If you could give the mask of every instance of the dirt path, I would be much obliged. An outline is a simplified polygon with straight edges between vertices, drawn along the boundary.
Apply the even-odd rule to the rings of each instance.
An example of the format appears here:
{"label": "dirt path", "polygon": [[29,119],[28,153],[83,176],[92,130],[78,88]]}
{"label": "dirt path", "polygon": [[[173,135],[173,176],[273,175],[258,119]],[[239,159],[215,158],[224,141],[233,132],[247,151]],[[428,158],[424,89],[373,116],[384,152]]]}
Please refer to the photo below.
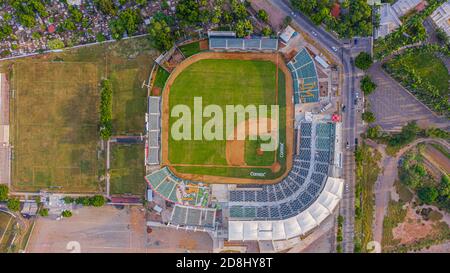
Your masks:
{"label": "dirt path", "polygon": [[[169,166],[172,172],[183,179],[198,180],[208,183],[228,183],[246,184],[250,183],[269,184],[277,183],[286,176],[292,167],[293,143],[293,104],[291,99],[293,96],[293,81],[289,70],[283,60],[279,53],[240,52],[206,52],[194,55],[186,59],[175,68],[167,80],[165,87],[162,94],[162,147],[162,165]],[[175,169],[170,167],[171,164],[168,158],[169,148],[168,142],[170,129],[169,124],[170,111],[169,106],[169,97],[170,89],[179,74],[190,65],[204,59],[225,59],[248,60],[261,60],[273,62],[278,68],[282,70],[286,78],[286,146],[287,167],[285,172],[280,178],[271,180],[249,179],[235,178],[206,175],[196,175],[179,173]]]}
{"label": "dirt path", "polygon": [[368,145],[378,150],[382,154],[381,162],[382,172],[376,181],[374,195],[375,193],[375,221],[373,231],[373,236],[374,240],[381,243],[383,231],[383,221],[386,214],[389,201],[391,200],[396,193],[394,186],[394,182],[398,179],[398,168],[397,170],[398,163],[402,155],[418,144],[424,142],[435,142],[443,145],[449,149],[450,145],[442,139],[428,139],[420,138],[409,144],[398,151],[395,157],[388,156],[385,150],[386,146],[378,144],[371,140],[367,140]]}

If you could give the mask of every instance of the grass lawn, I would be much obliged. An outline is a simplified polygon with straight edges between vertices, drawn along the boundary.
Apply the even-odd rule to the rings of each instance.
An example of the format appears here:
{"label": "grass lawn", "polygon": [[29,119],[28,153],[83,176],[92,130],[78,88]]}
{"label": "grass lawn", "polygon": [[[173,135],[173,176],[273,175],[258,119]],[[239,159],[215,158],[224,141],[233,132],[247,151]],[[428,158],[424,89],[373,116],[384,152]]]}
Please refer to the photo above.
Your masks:
{"label": "grass lawn", "polygon": [[179,47],[179,48],[185,57],[187,58],[191,56],[200,52],[200,42],[193,42]]}
{"label": "grass lawn", "polygon": [[161,89],[161,90],[163,89],[168,77],[169,77],[170,74],[165,70],[159,66],[158,67],[156,77],[155,79],[154,86]]}
{"label": "grass lawn", "polygon": [[13,120],[13,128],[12,132],[14,149],[13,172],[13,186],[15,190],[28,190],[37,191],[43,188],[65,191],[84,192],[95,192],[99,190],[98,183],[97,149],[98,133],[98,109],[99,97],[97,84],[99,77],[96,63],[90,62],[43,62],[29,63],[19,63],[14,66],[14,80],[15,98],[12,98]]}
{"label": "grass lawn", "polygon": [[[270,61],[218,60],[201,60],[187,67],[175,80],[171,88],[169,96],[169,105],[170,109],[179,104],[185,104],[192,110],[194,97],[201,97],[203,106],[215,104],[225,111],[226,105],[268,105],[270,110],[270,105],[280,104],[280,142],[285,144],[285,128],[286,124],[285,109],[285,83],[284,74],[279,70],[279,94],[277,103],[276,88],[276,66]],[[169,140],[169,153],[168,157],[171,164],[227,165],[226,154],[226,140],[216,140],[212,141],[202,140],[174,140],[170,135]],[[217,167],[176,166],[177,171],[198,174],[203,174],[238,177],[249,177],[249,169],[222,167]],[[258,161],[256,152],[244,155],[247,163]],[[246,151],[257,145],[252,141],[246,140]],[[171,116],[168,122],[172,125],[178,118]],[[210,118],[203,118],[204,125]],[[284,168],[285,159],[280,161]],[[192,137],[194,129],[192,125],[191,130]],[[264,167],[264,171],[271,171]],[[223,119],[225,125],[225,112]],[[191,115],[193,120],[193,109]]]}
{"label": "grass lawn", "polygon": [[139,144],[127,145],[117,145],[113,144],[111,148],[112,149],[111,166],[111,177],[110,181],[111,189],[111,194],[129,194],[143,196],[146,188],[146,183],[144,178],[145,174],[144,159],[144,145]]}
{"label": "grass lawn", "polygon": [[438,89],[443,96],[449,94],[449,84],[450,76],[447,69],[441,60],[432,53],[426,52],[419,52],[415,51],[414,54],[411,53],[403,55],[402,60],[408,65],[414,68],[422,79],[427,81]]}
{"label": "grass lawn", "polygon": [[4,253],[8,250],[10,239],[11,241],[12,231],[11,233],[14,223],[15,225],[15,220],[9,215],[5,213],[0,211],[0,253]]}
{"label": "grass lawn", "polygon": [[371,241],[373,236],[372,231],[374,212],[374,208],[375,204],[374,199],[374,185],[378,177],[380,170],[378,163],[382,156],[375,150],[364,144],[359,148],[362,157],[362,161],[357,163],[356,170],[356,182],[355,205],[355,210],[358,211],[355,215],[355,246],[359,244],[363,248],[360,250],[364,251],[365,246]]}
{"label": "grass lawn", "polygon": [[[65,192],[105,192],[105,183],[98,178],[104,174],[105,151],[101,149],[98,130],[99,108],[99,84],[102,78],[110,77],[113,83],[113,134],[138,134],[144,131],[146,104],[146,90],[141,88],[141,84],[148,76],[157,52],[150,47],[148,38],[138,38],[68,50],[58,53],[54,53],[0,63],[0,71],[10,73],[11,85],[15,92],[15,97],[11,96],[11,126],[10,133],[14,148],[12,166],[13,189],[19,191],[37,191],[43,189]],[[13,64],[13,71],[7,70]]]}

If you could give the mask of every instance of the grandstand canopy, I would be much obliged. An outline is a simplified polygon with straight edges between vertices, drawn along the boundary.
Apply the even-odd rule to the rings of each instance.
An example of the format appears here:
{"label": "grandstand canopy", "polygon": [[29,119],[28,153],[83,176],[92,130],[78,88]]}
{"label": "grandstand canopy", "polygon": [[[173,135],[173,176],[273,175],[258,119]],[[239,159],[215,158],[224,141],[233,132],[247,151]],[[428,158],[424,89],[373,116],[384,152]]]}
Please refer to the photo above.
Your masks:
{"label": "grandstand canopy", "polygon": [[209,48],[213,50],[243,50],[241,51],[251,50],[274,51],[278,49],[278,39],[262,38],[253,38],[249,39],[239,38],[209,38]]}
{"label": "grandstand canopy", "polygon": [[295,32],[295,31],[292,27],[288,25],[283,31],[280,36],[280,38],[283,42],[288,43],[290,39],[291,39]]}
{"label": "grandstand canopy", "polygon": [[160,123],[161,115],[160,106],[161,98],[157,96],[149,96],[148,99],[148,120],[146,126],[148,138],[148,142],[146,144],[146,163],[149,165],[158,165],[160,162],[160,130],[161,132]]}

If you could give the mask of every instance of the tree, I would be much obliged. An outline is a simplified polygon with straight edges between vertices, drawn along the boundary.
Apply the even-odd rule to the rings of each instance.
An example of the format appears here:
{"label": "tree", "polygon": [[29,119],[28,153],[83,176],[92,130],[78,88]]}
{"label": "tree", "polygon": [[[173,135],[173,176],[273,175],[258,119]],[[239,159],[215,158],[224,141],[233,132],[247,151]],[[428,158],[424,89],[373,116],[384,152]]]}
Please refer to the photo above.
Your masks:
{"label": "tree", "polygon": [[105,198],[103,196],[99,195],[97,195],[93,196],[90,200],[90,204],[95,207],[100,207],[104,205],[105,203]]}
{"label": "tree", "polygon": [[372,81],[370,77],[366,75],[367,76],[364,76],[360,83],[360,87],[362,91],[363,91],[365,95],[369,95],[376,89],[377,85]]}
{"label": "tree", "polygon": [[72,212],[69,210],[66,210],[62,211],[61,215],[66,218],[68,218],[72,216]]}
{"label": "tree", "polygon": [[418,194],[419,199],[424,203],[426,204],[430,204],[434,202],[437,198],[439,194],[436,188],[427,186],[419,189]]}
{"label": "tree", "polygon": [[182,21],[187,23],[189,25],[196,25],[199,21],[200,7],[198,2],[194,0],[180,0],[177,5],[176,8],[176,15],[178,19]]}
{"label": "tree", "polygon": [[5,185],[1,184],[0,187],[0,201],[6,201],[8,197],[9,191],[9,189],[7,185]]}
{"label": "tree", "polygon": [[440,28],[437,28],[436,31],[436,36],[440,42],[444,44],[448,44],[450,40],[449,37],[445,31]]}
{"label": "tree", "polygon": [[123,27],[129,35],[133,35],[137,30],[138,26],[141,22],[142,20],[138,11],[129,8],[120,13],[119,16],[120,21]]}
{"label": "tree", "polygon": [[8,198],[7,205],[8,209],[15,212],[20,210],[20,200],[17,198],[10,198],[9,200]]}
{"label": "tree", "polygon": [[260,9],[257,14],[258,18],[262,20],[263,22],[267,23],[269,19],[269,16],[266,10],[262,9]]}
{"label": "tree", "polygon": [[366,112],[362,113],[362,118],[365,122],[370,123],[372,123],[376,121],[376,118],[373,112],[368,111],[364,111]]}
{"label": "tree", "polygon": [[172,34],[171,29],[165,20],[159,20],[155,18],[153,18],[150,25],[149,29],[148,33],[149,31],[150,38],[154,47],[162,51],[165,51],[170,49],[174,44],[174,38]]}
{"label": "tree", "polygon": [[357,67],[363,70],[367,70],[371,66],[373,62],[372,58],[369,53],[364,52],[362,52],[356,57],[355,62],[356,67]]}

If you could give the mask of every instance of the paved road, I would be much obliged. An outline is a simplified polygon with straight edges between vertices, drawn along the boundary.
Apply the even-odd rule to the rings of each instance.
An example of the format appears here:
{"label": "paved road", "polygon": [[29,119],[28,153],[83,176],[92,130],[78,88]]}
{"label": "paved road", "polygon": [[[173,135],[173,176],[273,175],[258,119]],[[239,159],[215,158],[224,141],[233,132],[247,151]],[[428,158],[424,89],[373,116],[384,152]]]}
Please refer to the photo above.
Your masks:
{"label": "paved road", "polygon": [[301,27],[304,32],[309,33],[315,32],[314,40],[316,40],[322,48],[328,50],[334,57],[342,62],[344,73],[344,79],[342,91],[342,104],[346,106],[346,110],[343,114],[343,122],[344,146],[347,141],[352,148],[344,153],[344,178],[346,182],[348,190],[344,192],[340,208],[340,214],[344,217],[343,236],[344,234],[343,247],[344,252],[353,252],[354,222],[354,196],[355,176],[354,178],[355,165],[352,151],[354,147],[357,125],[356,114],[356,110],[353,102],[355,98],[355,93],[354,95],[356,75],[354,66],[352,64],[352,53],[348,46],[334,36],[329,33],[322,28],[315,25],[307,18],[303,15],[297,12],[293,13],[286,1],[269,0],[272,5],[276,6],[283,11],[286,15],[290,15],[297,24]]}
{"label": "paved road", "polygon": [[371,106],[371,110],[375,115],[377,120],[375,124],[380,125],[385,131],[399,131],[408,122],[412,120],[417,120],[419,126],[425,127],[432,126],[443,128],[448,128],[450,124],[446,118],[438,117],[397,82],[384,72],[379,61],[370,68],[368,72],[371,76],[373,80],[377,85],[377,89],[369,96],[369,101]]}

